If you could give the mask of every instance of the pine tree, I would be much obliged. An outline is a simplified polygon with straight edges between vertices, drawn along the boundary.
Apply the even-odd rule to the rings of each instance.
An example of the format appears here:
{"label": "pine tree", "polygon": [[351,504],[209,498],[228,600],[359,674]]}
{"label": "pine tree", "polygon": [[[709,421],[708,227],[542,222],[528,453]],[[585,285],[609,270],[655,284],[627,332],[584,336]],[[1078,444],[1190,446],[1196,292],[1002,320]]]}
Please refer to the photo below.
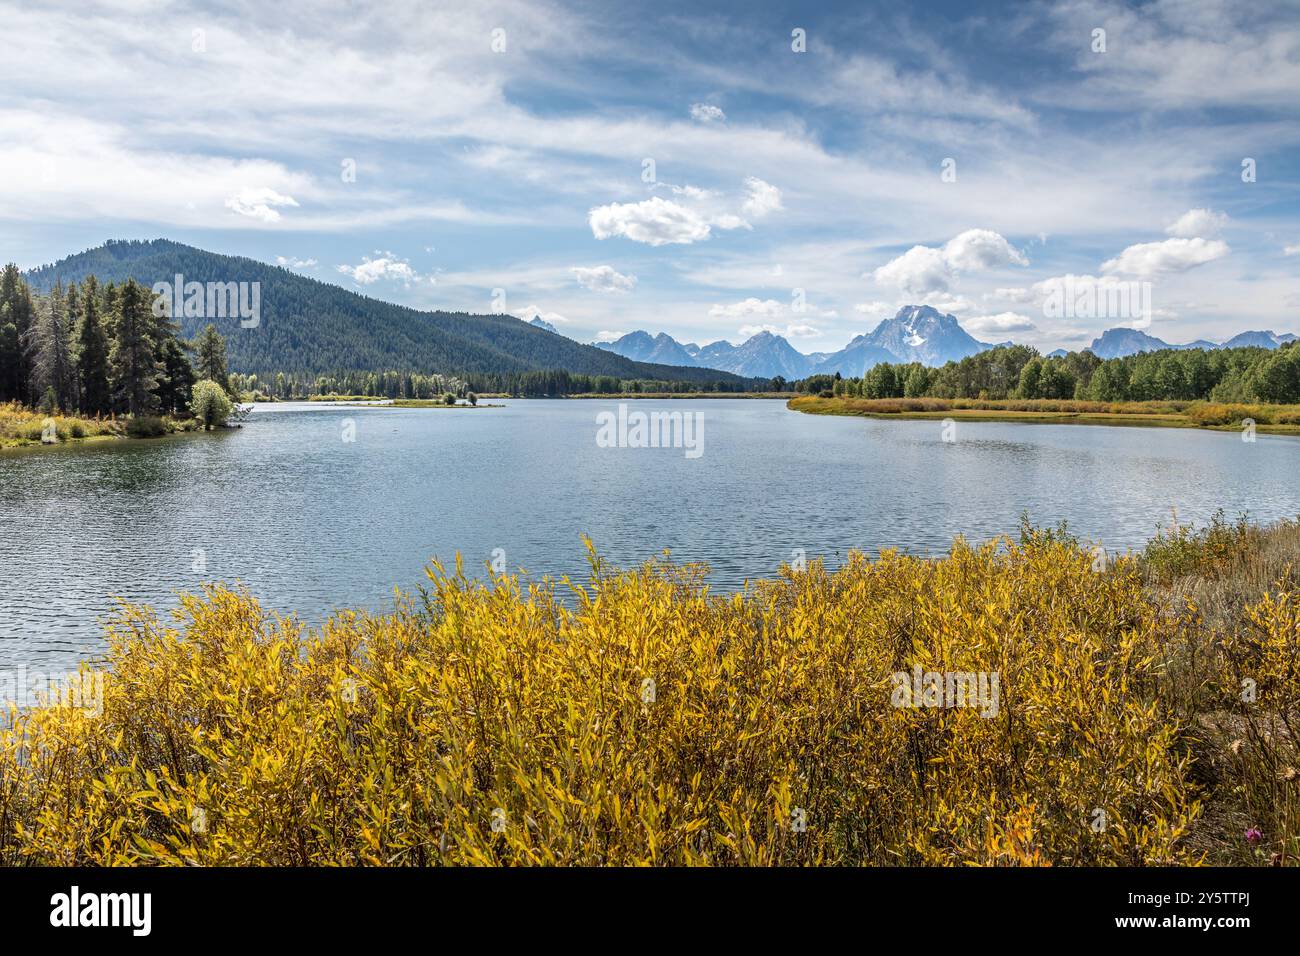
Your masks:
{"label": "pine tree", "polygon": [[233,397],[227,366],[226,343],[213,324],[209,323],[201,333],[194,347],[198,358],[197,372],[199,378],[213,381],[219,384],[227,393]]}
{"label": "pine tree", "polygon": [[68,375],[70,388],[69,407],[80,411],[82,405],[80,379],[77,361],[77,334],[81,318],[82,304],[79,288],[75,282],[71,282],[67,289],[66,300],[66,338],[68,343],[70,364]]}
{"label": "pine tree", "polygon": [[0,274],[0,401],[14,400],[29,402],[35,401],[29,389],[29,366],[24,344],[28,338],[35,309],[30,291],[15,264],[9,263]]}
{"label": "pine tree", "polygon": [[68,321],[66,296],[60,283],[56,283],[49,296],[36,311],[36,318],[29,330],[25,344],[29,359],[29,388],[33,393],[52,394],[56,408],[67,410],[74,406],[74,380],[75,370],[72,352],[72,342]]}
{"label": "pine tree", "polygon": [[197,379],[184,346],[174,333],[163,336],[158,345],[158,353],[163,369],[155,391],[163,412],[174,415],[186,413],[191,399],[191,390]]}
{"label": "pine tree", "polygon": [[105,414],[111,411],[111,395],[109,379],[109,340],[101,319],[98,284],[93,274],[85,279],[82,289],[81,317],[76,330],[77,352],[77,377],[80,389],[80,409],[85,414]]}
{"label": "pine tree", "polygon": [[151,309],[152,295],[132,278],[116,291],[115,331],[110,357],[114,399],[118,407],[134,416],[156,414],[158,401],[154,391],[162,368],[157,356],[154,332],[155,319]]}

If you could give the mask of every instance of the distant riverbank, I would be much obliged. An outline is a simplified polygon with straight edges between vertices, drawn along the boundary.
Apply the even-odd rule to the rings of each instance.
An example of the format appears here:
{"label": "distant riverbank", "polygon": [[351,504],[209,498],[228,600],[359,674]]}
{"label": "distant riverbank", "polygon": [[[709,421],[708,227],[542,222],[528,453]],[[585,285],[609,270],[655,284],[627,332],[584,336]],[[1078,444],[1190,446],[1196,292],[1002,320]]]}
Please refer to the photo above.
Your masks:
{"label": "distant riverbank", "polygon": [[1251,422],[1260,433],[1300,435],[1300,405],[1228,405],[1206,402],[1130,402],[1112,403],[1065,400],[994,400],[915,398],[867,399],[836,397],[800,396],[786,402],[791,410],[818,415],[854,416],[889,419],[951,419],[961,421],[1197,428],[1237,432]]}
{"label": "distant riverbank", "polygon": [[643,392],[639,393],[583,393],[569,394],[561,397],[571,399],[598,399],[623,401],[637,399],[792,399],[796,393],[790,392],[741,392],[737,393],[725,392]]}

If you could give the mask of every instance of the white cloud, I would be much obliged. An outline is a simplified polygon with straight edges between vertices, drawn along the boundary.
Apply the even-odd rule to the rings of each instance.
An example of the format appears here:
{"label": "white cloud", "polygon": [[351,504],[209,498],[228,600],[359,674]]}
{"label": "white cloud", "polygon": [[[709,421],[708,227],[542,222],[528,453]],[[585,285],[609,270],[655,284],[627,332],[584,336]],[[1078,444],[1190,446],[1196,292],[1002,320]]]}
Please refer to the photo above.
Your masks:
{"label": "white cloud", "polygon": [[1028,260],[1001,235],[988,229],[970,229],[960,234],[945,244],[943,251],[945,260],[952,269],[958,271],[982,271],[1006,265],[1028,265]]}
{"label": "white cloud", "polygon": [[741,228],[750,229],[752,228],[748,222],[742,218],[733,214],[727,213],[723,213],[716,216],[710,220],[710,224],[716,226],[721,229],[730,230]]}
{"label": "white cloud", "polygon": [[1010,287],[1008,288],[995,288],[992,293],[986,293],[983,298],[990,301],[1005,301],[1019,303],[1025,303],[1033,301],[1034,296],[1030,289],[1019,287]]}
{"label": "white cloud", "polygon": [[878,284],[893,286],[913,297],[948,291],[958,273],[980,271],[1007,265],[1028,265],[1028,260],[1000,234],[987,229],[970,229],[959,234],[940,248],[918,245],[871,273]]}
{"label": "white cloud", "polygon": [[1283,252],[1284,256],[1288,256],[1300,254],[1300,243],[1295,245],[1289,245],[1284,247]]}
{"label": "white cloud", "polygon": [[617,340],[627,333],[619,331],[603,330],[598,332],[596,337],[596,341],[601,342],[612,342]]}
{"label": "white cloud", "polygon": [[726,120],[726,116],[723,110],[716,106],[708,104],[696,103],[691,106],[690,111],[691,117],[697,121],[705,123],[718,122],[722,122]]}
{"label": "white cloud", "polygon": [[774,211],[782,209],[782,194],[778,188],[756,177],[745,178],[745,186],[748,194],[741,207],[741,211],[752,218],[761,218]]}
{"label": "white cloud", "polygon": [[871,301],[854,305],[854,310],[859,313],[869,317],[873,317],[882,318],[895,312],[896,310],[890,303],[882,301]]}
{"label": "white cloud", "polygon": [[690,185],[678,185],[659,183],[655,183],[655,189],[662,185],[667,187],[674,195],[678,195],[693,199],[700,200],[708,199],[716,195],[714,191]]}
{"label": "white cloud", "polygon": [[1015,312],[1004,312],[994,315],[972,317],[965,320],[964,324],[969,331],[984,334],[1003,334],[1015,332],[1026,332],[1035,331],[1037,327],[1029,317]]}
{"label": "white cloud", "polygon": [[571,270],[579,284],[591,291],[604,293],[615,292],[621,293],[630,291],[636,286],[637,278],[634,274],[622,274],[608,265],[592,267],[573,267]]}
{"label": "white cloud", "polygon": [[383,252],[376,250],[374,258],[365,255],[362,262],[354,267],[345,264],[336,266],[338,271],[350,277],[359,284],[369,285],[381,280],[396,280],[408,285],[420,281],[420,277],[413,270],[408,261],[401,259],[390,252]]}
{"label": "white cloud", "polygon": [[680,204],[657,196],[637,203],[614,203],[590,209],[589,223],[596,239],[604,239],[619,236],[654,246],[669,244],[687,244],[708,239],[710,235],[710,225],[701,214]]}
{"label": "white cloud", "polygon": [[313,258],[305,259],[299,259],[294,257],[276,256],[276,264],[282,267],[292,269],[308,269],[313,268],[318,264],[317,260]]}
{"label": "white cloud", "polygon": [[928,292],[946,290],[952,278],[951,271],[942,251],[931,247],[916,245],[907,252],[875,270],[872,274],[878,284],[893,286],[910,295],[921,295]]}
{"label": "white cloud", "polygon": [[296,207],[300,204],[290,196],[282,194],[268,187],[250,187],[242,190],[237,194],[226,199],[225,206],[238,214],[270,223],[281,220],[281,214],[275,207],[285,206]]}
{"label": "white cloud", "polygon": [[958,315],[975,311],[977,307],[971,300],[962,295],[942,291],[927,294],[921,297],[919,304],[928,305],[942,312]]}
{"label": "white cloud", "polygon": [[1209,238],[1217,235],[1229,218],[1226,214],[1203,208],[1195,208],[1186,212],[1164,230],[1168,235],[1179,238]]}
{"label": "white cloud", "polygon": [[780,302],[771,299],[763,300],[751,297],[735,303],[724,305],[716,305],[709,309],[709,316],[715,318],[727,318],[732,319],[752,316],[773,317],[779,316],[783,311],[783,306]]}
{"label": "white cloud", "polygon": [[1137,244],[1127,247],[1115,258],[1108,260],[1102,264],[1102,271],[1109,274],[1123,274],[1146,278],[1172,273],[1181,272],[1226,256],[1230,250],[1227,244],[1219,240],[1210,240],[1202,238],[1174,238],[1163,241]]}
{"label": "white cloud", "polygon": [[547,311],[535,304],[531,303],[520,312],[520,317],[525,321],[531,321],[534,317],[539,317],[544,321],[554,324],[564,324],[569,322],[568,318],[558,313],[551,311]]}

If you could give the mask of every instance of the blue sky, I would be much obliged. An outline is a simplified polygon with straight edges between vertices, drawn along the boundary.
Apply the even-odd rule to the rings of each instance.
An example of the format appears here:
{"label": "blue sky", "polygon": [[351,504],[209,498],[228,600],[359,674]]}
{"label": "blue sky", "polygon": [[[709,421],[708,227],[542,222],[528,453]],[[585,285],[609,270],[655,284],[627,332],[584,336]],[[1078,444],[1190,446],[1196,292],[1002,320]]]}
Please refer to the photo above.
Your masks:
{"label": "blue sky", "polygon": [[[1247,329],[1300,330],[1300,4],[1260,2],[835,4],[469,3],[232,2],[216,5],[158,0],[0,3],[9,54],[0,65],[0,258],[30,267],[114,238],[167,238],[272,262],[367,294],[416,306],[485,312],[502,303],[511,314],[543,314],[565,334],[586,342],[643,327],[700,343],[775,329],[804,352],[836,349],[906,303],[926,302],[953,313],[980,339],[1079,348],[1119,319],[1050,316],[1043,301],[1065,275],[1084,283],[1150,282],[1151,333],[1173,342],[1222,338]],[[1254,182],[1243,182],[1243,159],[1254,159]]]}

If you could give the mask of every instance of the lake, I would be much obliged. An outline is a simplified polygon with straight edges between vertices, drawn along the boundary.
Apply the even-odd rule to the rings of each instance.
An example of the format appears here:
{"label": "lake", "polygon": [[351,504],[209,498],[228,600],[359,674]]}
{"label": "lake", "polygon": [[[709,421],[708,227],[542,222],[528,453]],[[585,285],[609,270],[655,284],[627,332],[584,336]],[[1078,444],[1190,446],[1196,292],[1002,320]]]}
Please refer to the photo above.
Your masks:
{"label": "lake", "polygon": [[1238,434],[1175,429],[960,422],[953,443],[943,441],[941,423],[810,416],[788,411],[780,400],[629,401],[629,411],[702,414],[698,457],[682,448],[601,447],[597,415],[618,410],[616,401],[503,401],[503,407],[472,410],[341,407],[302,403],[257,406],[242,429],[148,441],[120,441],[0,452],[0,669],[26,664],[58,672],[103,649],[100,621],[113,608],[113,596],[170,609],[178,591],[194,591],[205,581],[242,582],[268,606],[316,621],[334,607],[392,608],[394,585],[408,590],[423,582],[426,561],[463,555],[467,570],[480,574],[499,548],[510,570],[523,566],[533,577],[587,574],[582,533],[614,564],[631,566],[670,548],[674,559],[708,561],[717,590],[739,589],[746,579],[770,575],[799,548],[836,566],[848,550],[895,546],[920,555],[942,552],[958,532],[976,540],[1016,531],[1022,510],[1040,524],[1066,519],[1074,531],[1115,551],[1140,546],[1176,509],[1180,521],[1204,522],[1218,508],[1264,521],[1300,514],[1300,439],[1262,435],[1248,444]]}

